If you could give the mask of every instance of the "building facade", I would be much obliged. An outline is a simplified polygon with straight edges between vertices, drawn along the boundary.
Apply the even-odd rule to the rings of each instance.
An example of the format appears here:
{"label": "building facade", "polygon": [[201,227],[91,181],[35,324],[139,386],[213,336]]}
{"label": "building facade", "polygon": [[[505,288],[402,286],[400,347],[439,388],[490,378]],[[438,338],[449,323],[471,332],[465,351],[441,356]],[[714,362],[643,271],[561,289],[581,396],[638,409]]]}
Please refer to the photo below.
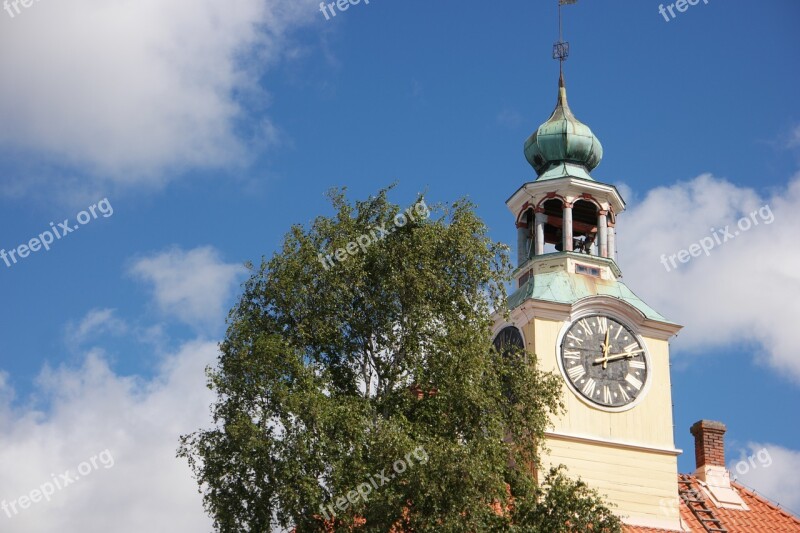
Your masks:
{"label": "building facade", "polygon": [[[494,331],[496,347],[512,344],[535,354],[540,369],[562,376],[565,413],[555,418],[548,434],[541,473],[556,465],[564,464],[572,476],[581,478],[615,505],[629,532],[664,531],[800,531],[800,521],[732,482],[724,466],[723,424],[701,421],[692,428],[697,444],[697,470],[692,476],[679,476],[673,428],[669,341],[681,328],[649,306],[624,284],[616,258],[616,221],[626,204],[616,188],[591,177],[603,156],[602,145],[588,126],[580,122],[570,110],[563,73],[559,80],[557,103],[552,114],[525,143],[524,153],[537,177],[518,188],[506,202],[517,227],[517,266],[514,276],[515,289],[508,299],[510,319],[495,315]],[[763,521],[768,529],[752,526]]]}

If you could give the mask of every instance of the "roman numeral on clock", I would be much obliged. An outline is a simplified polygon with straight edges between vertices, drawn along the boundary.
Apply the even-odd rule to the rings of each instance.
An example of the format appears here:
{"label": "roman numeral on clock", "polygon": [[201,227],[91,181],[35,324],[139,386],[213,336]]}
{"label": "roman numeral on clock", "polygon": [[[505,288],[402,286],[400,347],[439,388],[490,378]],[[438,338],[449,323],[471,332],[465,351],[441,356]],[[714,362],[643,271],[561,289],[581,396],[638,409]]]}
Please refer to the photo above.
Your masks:
{"label": "roman numeral on clock", "polygon": [[567,335],[567,337],[572,339],[579,344],[579,345],[583,343],[583,340],[575,336],[571,333]]}
{"label": "roman numeral on clock", "polygon": [[645,369],[645,361],[631,360],[628,364],[630,368],[641,369]]}
{"label": "roman numeral on clock", "polygon": [[604,386],[603,393],[604,403],[609,404],[612,402],[610,389],[608,386]]}
{"label": "roman numeral on clock", "polygon": [[573,382],[576,381],[585,375],[586,373],[585,369],[580,365],[570,368],[567,372]]}
{"label": "roman numeral on clock", "polygon": [[595,381],[591,378],[589,378],[586,384],[582,390],[582,391],[586,396],[591,398],[595,391],[597,385]]}
{"label": "roman numeral on clock", "polygon": [[620,384],[619,386],[620,392],[620,394],[625,403],[629,402],[631,400],[630,399],[629,395],[625,392],[624,387],[624,386]]}
{"label": "roman numeral on clock", "polygon": [[638,390],[640,390],[643,384],[642,382],[631,374],[628,374],[625,378],[625,380]]}
{"label": "roman numeral on clock", "polygon": [[586,319],[584,319],[580,321],[580,325],[585,329],[586,333],[590,335],[593,334],[593,329],[592,331],[591,327]]}

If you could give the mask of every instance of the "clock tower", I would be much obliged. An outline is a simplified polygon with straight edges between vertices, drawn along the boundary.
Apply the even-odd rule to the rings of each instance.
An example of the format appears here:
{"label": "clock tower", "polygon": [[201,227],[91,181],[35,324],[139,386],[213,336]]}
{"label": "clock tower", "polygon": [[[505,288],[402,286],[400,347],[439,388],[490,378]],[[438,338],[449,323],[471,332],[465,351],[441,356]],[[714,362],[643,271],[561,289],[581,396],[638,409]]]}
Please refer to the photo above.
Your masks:
{"label": "clock tower", "polygon": [[617,261],[616,224],[626,205],[615,186],[595,180],[590,173],[601,163],[603,148],[589,127],[579,121],[569,108],[562,70],[554,112],[525,142],[524,151],[538,178],[524,184],[506,201],[517,227],[517,268],[514,274],[514,291],[508,298],[509,321],[497,315],[493,331],[498,342],[520,344],[536,355],[540,368],[561,377],[565,413],[552,421],[553,427],[548,433],[541,472],[563,463],[572,477],[578,477],[600,491],[626,523],[681,531],[677,487],[677,457],[681,452],[674,446],[668,340],[681,329],[654,310],[625,285]]}

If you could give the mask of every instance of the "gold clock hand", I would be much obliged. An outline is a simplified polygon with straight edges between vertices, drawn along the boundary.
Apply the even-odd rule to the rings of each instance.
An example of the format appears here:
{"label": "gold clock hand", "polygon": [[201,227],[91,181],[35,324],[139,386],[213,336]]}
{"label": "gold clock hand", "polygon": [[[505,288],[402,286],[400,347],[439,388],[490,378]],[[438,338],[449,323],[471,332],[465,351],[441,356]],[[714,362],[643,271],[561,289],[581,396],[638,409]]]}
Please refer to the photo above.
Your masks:
{"label": "gold clock hand", "polygon": [[595,359],[594,363],[603,363],[604,370],[607,366],[607,363],[613,361],[626,358],[631,358],[636,356],[644,351],[643,349],[638,350],[611,355],[612,356],[606,355],[601,358]]}
{"label": "gold clock hand", "polygon": [[610,328],[607,327],[605,342],[604,351],[604,358],[605,356],[606,360],[604,363],[603,369],[607,369],[607,359],[609,355],[610,351],[610,346],[609,342],[610,334]]}
{"label": "gold clock hand", "polygon": [[610,328],[607,328],[605,339],[602,348],[603,354],[603,358],[595,360],[596,364],[601,361],[603,362],[603,369],[607,368],[608,357],[610,349],[609,340],[610,332]]}

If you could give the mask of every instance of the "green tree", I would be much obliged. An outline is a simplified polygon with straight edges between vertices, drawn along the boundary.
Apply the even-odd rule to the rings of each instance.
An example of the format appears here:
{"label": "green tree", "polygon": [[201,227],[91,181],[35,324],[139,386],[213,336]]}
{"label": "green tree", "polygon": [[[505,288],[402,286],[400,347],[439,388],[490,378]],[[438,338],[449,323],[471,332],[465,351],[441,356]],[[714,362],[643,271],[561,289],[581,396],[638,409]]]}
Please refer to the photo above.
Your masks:
{"label": "green tree", "polygon": [[[489,240],[486,227],[467,200],[429,210],[422,197],[409,210],[390,203],[385,189],[369,200],[350,203],[341,190],[330,193],[335,216],[317,218],[309,229],[293,226],[280,251],[253,273],[232,313],[217,367],[208,371],[210,388],[218,395],[212,409],[214,428],[183,436],[179,456],[187,458],[197,477],[206,507],[220,532],[268,532],[278,527],[309,531],[388,531],[395,525],[414,532],[557,531],[618,531],[618,524],[596,496],[561,475],[549,476],[545,493],[533,474],[550,416],[562,409],[559,379],[537,370],[534,356],[525,353],[497,354],[491,347],[491,311],[502,307],[510,268],[507,247]],[[546,529],[559,522],[563,529]]]}
{"label": "green tree", "polygon": [[558,467],[550,470],[536,491],[536,498],[526,498],[518,509],[515,518],[516,522],[520,524],[518,531],[557,533],[590,532],[617,532],[622,530],[620,521],[603,502],[599,494],[580,480],[576,481],[568,478],[563,467]]}

